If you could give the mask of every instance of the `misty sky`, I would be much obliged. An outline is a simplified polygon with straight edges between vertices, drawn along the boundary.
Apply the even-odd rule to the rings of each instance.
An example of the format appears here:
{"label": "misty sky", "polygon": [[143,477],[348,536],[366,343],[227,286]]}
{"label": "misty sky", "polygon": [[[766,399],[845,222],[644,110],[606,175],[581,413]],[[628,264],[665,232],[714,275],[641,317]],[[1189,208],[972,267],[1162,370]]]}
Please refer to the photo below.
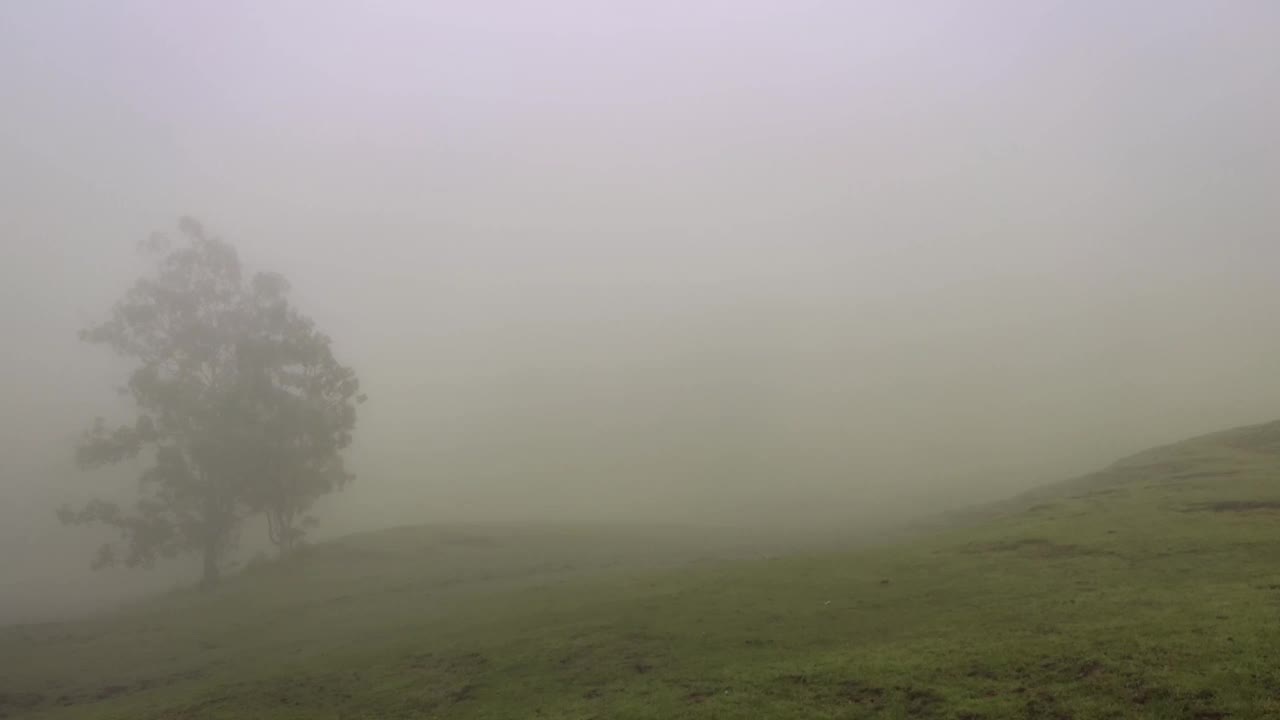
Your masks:
{"label": "misty sky", "polygon": [[71,467],[70,444],[94,415],[122,412],[112,390],[126,367],[75,340],[144,268],[132,253],[138,241],[190,213],[237,244],[248,264],[280,270],[368,388],[352,462],[360,480],[328,509],[330,531],[405,522],[527,518],[841,522],[949,507],[1089,470],[1131,451],[1205,431],[1280,417],[1280,265],[1280,52],[1280,5],[1272,2],[742,2],[177,2],[41,0],[0,5],[0,328],[4,334],[0,571],[29,595],[82,568],[89,549],[54,524],[54,505],[91,496],[104,482]]}

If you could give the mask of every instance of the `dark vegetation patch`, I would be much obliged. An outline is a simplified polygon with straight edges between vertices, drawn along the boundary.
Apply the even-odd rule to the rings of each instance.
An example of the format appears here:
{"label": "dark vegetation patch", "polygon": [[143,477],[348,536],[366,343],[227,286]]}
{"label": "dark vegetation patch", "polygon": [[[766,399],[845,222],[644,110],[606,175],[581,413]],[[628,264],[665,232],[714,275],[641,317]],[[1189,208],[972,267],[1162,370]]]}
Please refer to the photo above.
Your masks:
{"label": "dark vegetation patch", "polygon": [[216,696],[207,698],[194,705],[169,708],[164,717],[200,718],[214,716],[224,707],[232,704],[247,717],[274,717],[274,713],[294,717],[345,717],[363,717],[369,705],[370,688],[393,678],[395,712],[389,712],[386,717],[445,717],[457,711],[455,707],[483,700],[484,680],[490,661],[483,654],[471,652],[454,654],[417,653],[405,656],[395,664],[365,666],[342,671],[283,675],[275,678],[229,686]]}
{"label": "dark vegetation patch", "polygon": [[704,703],[713,698],[723,691],[717,687],[705,685],[700,683],[694,683],[696,684],[686,685],[686,691],[684,695],[684,700],[689,703],[696,704]]}
{"label": "dark vegetation patch", "polygon": [[448,693],[448,699],[455,704],[469,700],[473,698],[477,685],[468,683]]}
{"label": "dark vegetation patch", "polygon": [[261,686],[256,693],[257,704],[269,707],[294,708],[314,707],[327,701],[331,702],[351,697],[342,693],[342,684],[333,678],[322,676],[301,676],[291,677],[286,680]]}
{"label": "dark vegetation patch", "polygon": [[1061,700],[1055,695],[1049,691],[1041,690],[1025,701],[1024,709],[1025,717],[1031,720],[1074,720],[1075,716],[1070,711],[1063,707]]}
{"label": "dark vegetation patch", "polygon": [[1066,657],[1064,658],[1050,658],[1042,661],[1035,668],[1022,668],[1019,674],[1024,679],[1036,678],[1042,681],[1046,679],[1056,682],[1074,682],[1081,681],[1105,674],[1106,668],[1101,662],[1095,659],[1087,658]]}
{"label": "dark vegetation patch", "polygon": [[0,718],[16,717],[20,713],[28,712],[42,705],[45,698],[41,694],[29,692],[0,692]]}
{"label": "dark vegetation patch", "polygon": [[418,671],[434,673],[448,673],[467,674],[477,672],[488,664],[487,658],[479,653],[471,652],[453,655],[444,655],[438,656],[432,653],[419,653],[411,655],[406,658],[406,665],[410,668]]}
{"label": "dark vegetation patch", "polygon": [[105,700],[128,694],[132,691],[130,686],[124,685],[111,685],[100,688],[93,696],[93,700]]}
{"label": "dark vegetation patch", "polygon": [[1121,494],[1123,491],[1118,488],[1102,488],[1069,496],[1072,499],[1087,499],[1110,496]]}
{"label": "dark vegetation patch", "polygon": [[[74,692],[63,693],[54,699],[55,704],[63,707],[95,703],[113,699],[198,678],[202,673],[194,671],[136,680],[130,683],[113,683]],[[3,713],[6,705],[3,699],[4,695],[0,693],[0,717],[4,717]],[[18,697],[25,697],[29,700],[33,697],[41,697],[32,693],[19,693]]]}
{"label": "dark vegetation patch", "polygon": [[1151,483],[1143,485],[1143,489],[1150,490],[1154,489],[1167,493],[1177,491],[1183,491],[1195,489],[1195,485],[1185,484],[1181,484],[1171,481]]}
{"label": "dark vegetation patch", "polygon": [[866,684],[852,680],[842,682],[838,686],[837,695],[843,699],[855,704],[877,706],[884,702],[887,692],[884,688]]}
{"label": "dark vegetation patch", "polygon": [[1243,471],[1236,469],[1224,469],[1222,470],[1210,470],[1180,473],[1174,476],[1174,479],[1182,480],[1202,478],[1229,477],[1239,475]]}
{"label": "dark vegetation patch", "polygon": [[965,673],[965,677],[986,680],[994,680],[999,677],[998,673],[990,667],[983,665],[975,664]]}
{"label": "dark vegetation patch", "polygon": [[1184,509],[1185,512],[1236,512],[1269,511],[1280,510],[1280,501],[1272,500],[1227,500],[1191,505]]}
{"label": "dark vegetation patch", "polygon": [[967,551],[973,553],[996,553],[1011,552],[1042,559],[1054,559],[1074,557],[1102,556],[1115,554],[1110,551],[1073,544],[1056,543],[1046,538],[1029,537],[970,546]]}
{"label": "dark vegetation patch", "polygon": [[281,712],[295,718],[300,713],[313,714],[320,707],[330,714],[336,709],[351,705],[358,694],[368,688],[367,679],[357,671],[331,673],[288,675],[269,680],[237,683],[220,688],[218,692],[190,702],[166,708],[161,712],[147,717],[168,720],[192,720],[224,715],[228,710],[238,716],[255,717],[272,717]]}
{"label": "dark vegetation patch", "polygon": [[[1030,660],[1011,665],[991,664],[976,658],[972,664],[955,669],[965,678],[958,705],[938,689],[912,683],[884,684],[799,672],[774,676],[770,695],[779,695],[827,708],[852,707],[849,717],[962,718],[973,720],[1001,717],[1059,720],[1083,720],[1096,717],[1160,717],[1215,720],[1233,716],[1214,689],[1201,686],[1169,686],[1146,676],[1143,669],[1126,662],[1115,664],[1091,655],[1062,655]],[[1081,701],[1094,705],[1095,712],[1082,712]],[[1095,711],[1104,705],[1108,710],[1099,714]]]}
{"label": "dark vegetation patch", "polygon": [[931,688],[910,684],[885,686],[855,679],[839,679],[828,676],[793,673],[777,676],[774,680],[775,693],[795,697],[801,697],[814,704],[830,706],[852,705],[861,709],[857,713],[878,713],[898,708],[911,718],[932,718],[945,716],[946,705],[944,695]]}
{"label": "dark vegetation patch", "polygon": [[1197,470],[1194,462],[1180,461],[1169,461],[1115,468],[1113,471],[1124,479],[1137,477],[1146,478],[1152,477],[1161,478],[1174,478],[1181,474]]}
{"label": "dark vegetation patch", "polygon": [[1131,683],[1128,689],[1130,693],[1130,701],[1135,705],[1142,706],[1159,703],[1167,703],[1175,697],[1176,693],[1165,686],[1140,683]]}
{"label": "dark vegetation patch", "polygon": [[942,705],[944,698],[939,694],[930,689],[910,686],[901,689],[908,717],[923,717],[932,714]]}

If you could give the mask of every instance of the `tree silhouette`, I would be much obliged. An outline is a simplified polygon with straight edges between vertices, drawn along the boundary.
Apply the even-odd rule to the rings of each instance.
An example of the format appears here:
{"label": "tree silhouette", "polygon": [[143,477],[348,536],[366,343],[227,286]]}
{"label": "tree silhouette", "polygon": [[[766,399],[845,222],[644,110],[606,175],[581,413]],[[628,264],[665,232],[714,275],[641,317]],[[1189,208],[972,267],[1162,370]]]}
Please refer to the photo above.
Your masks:
{"label": "tree silhouette", "polygon": [[108,320],[81,332],[82,340],[107,347],[138,363],[122,391],[132,398],[138,414],[134,422],[112,427],[99,417],[87,431],[75,454],[81,467],[94,468],[140,457],[151,461],[140,476],[137,500],[130,510],[96,499],[79,509],[62,508],[58,515],[65,524],[101,523],[119,530],[120,541],[101,546],[93,565],[150,566],[159,558],[199,552],[203,560],[202,583],[213,585],[246,517],[265,513],[271,539],[285,552],[301,541],[310,505],[321,495],[341,488],[351,479],[340,454],[350,443],[356,419],[355,405],[363,400],[355,373],[335,360],[328,337],[288,303],[289,283],[273,272],[246,276],[235,249],[189,218],[180,222],[180,243],[156,235],[144,248],[158,257],[154,274],[139,279],[114,307]]}

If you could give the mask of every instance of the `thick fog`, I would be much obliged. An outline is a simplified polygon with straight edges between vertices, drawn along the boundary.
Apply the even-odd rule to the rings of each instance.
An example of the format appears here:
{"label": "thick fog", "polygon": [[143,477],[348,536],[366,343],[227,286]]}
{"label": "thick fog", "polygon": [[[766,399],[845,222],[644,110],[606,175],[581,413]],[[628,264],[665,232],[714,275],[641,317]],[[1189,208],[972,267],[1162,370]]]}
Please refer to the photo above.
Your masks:
{"label": "thick fog", "polygon": [[0,615],[75,609],[156,576],[86,570],[97,535],[58,526],[56,506],[130,488],[128,473],[81,473],[72,462],[73,442],[94,416],[130,417],[115,392],[129,365],[77,340],[145,268],[136,243],[188,213],[236,244],[249,266],[281,271],[368,392],[349,459],[358,481],[325,503],[322,536],[401,523],[519,520],[797,525],[855,530],[997,497],[1090,469],[1158,442],[1279,416],[1280,206],[1280,62],[1274,48],[1280,6],[1270,2],[410,2],[42,2],[0,7],[0,325],[4,338],[0,440]]}

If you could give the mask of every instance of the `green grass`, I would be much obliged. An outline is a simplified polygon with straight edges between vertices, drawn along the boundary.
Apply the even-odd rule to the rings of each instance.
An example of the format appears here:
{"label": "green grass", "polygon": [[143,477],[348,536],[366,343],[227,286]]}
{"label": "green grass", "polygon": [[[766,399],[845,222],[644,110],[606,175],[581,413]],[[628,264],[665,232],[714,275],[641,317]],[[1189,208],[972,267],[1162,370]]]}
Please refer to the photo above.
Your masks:
{"label": "green grass", "polygon": [[1214,435],[1143,453],[1099,473],[955,518],[924,537],[875,548],[768,558],[749,541],[723,533],[602,529],[410,529],[360,536],[316,548],[302,558],[237,578],[213,595],[180,592],[102,619],[0,630],[0,713],[55,718],[1182,718],[1280,718],[1280,516],[1270,503],[1280,502],[1279,425]]}

